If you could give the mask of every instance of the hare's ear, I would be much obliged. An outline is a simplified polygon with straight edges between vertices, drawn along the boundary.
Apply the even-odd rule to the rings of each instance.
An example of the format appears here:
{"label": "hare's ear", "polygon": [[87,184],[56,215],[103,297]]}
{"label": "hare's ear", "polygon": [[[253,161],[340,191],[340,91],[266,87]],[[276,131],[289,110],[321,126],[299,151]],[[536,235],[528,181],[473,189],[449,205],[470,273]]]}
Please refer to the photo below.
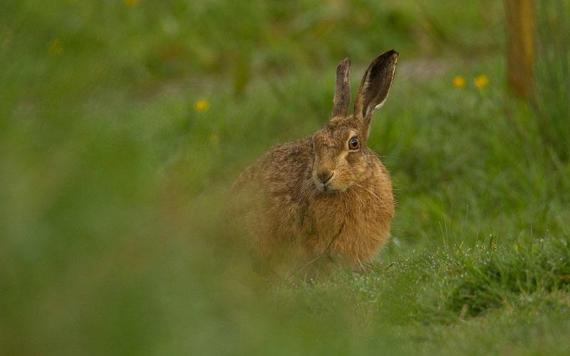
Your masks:
{"label": "hare's ear", "polygon": [[369,126],[372,115],[374,111],[382,106],[386,99],[394,77],[396,65],[398,58],[398,52],[391,50],[380,55],[374,59],[366,71],[362,79],[355,103],[355,108],[354,115],[358,118],[364,121],[365,127]]}
{"label": "hare's ear", "polygon": [[349,79],[350,71],[350,61],[348,58],[344,58],[337,66],[336,73],[336,86],[331,117],[340,116],[346,116],[348,113],[348,109],[350,101],[350,77]]}

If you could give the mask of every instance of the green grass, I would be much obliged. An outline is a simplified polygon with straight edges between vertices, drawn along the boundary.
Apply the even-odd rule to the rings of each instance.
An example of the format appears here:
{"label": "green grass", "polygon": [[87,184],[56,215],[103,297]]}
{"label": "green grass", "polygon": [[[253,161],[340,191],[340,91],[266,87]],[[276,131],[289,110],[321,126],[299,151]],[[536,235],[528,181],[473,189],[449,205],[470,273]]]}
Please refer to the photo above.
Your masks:
{"label": "green grass", "polygon": [[[505,96],[502,51],[502,5],[492,0],[458,5],[453,1],[331,2],[232,1],[143,1],[130,8],[119,1],[7,1],[0,3],[0,217],[0,354],[467,354],[568,354],[570,327],[570,164],[547,154],[542,127],[533,110]],[[268,281],[255,272],[240,245],[240,233],[227,225],[223,214],[231,183],[239,171],[271,145],[308,135],[324,123],[331,109],[335,62],[349,54],[353,60],[353,89],[366,64],[378,52],[393,47],[401,52],[401,63],[389,101],[375,117],[370,142],[392,174],[398,205],[391,238],[371,272],[359,275],[342,269],[320,280]],[[471,82],[479,73],[490,77],[490,85],[478,91]],[[452,76],[464,75],[468,83],[462,90],[451,87]],[[209,101],[209,109],[199,113],[193,106],[201,98]]]}
{"label": "green grass", "polygon": [[540,130],[541,137],[550,154],[555,159],[566,161],[570,158],[570,148],[566,139],[570,133],[566,120],[570,114],[570,109],[567,103],[570,98],[570,21],[566,15],[570,10],[570,2],[566,0],[560,0],[549,2],[537,2],[538,18],[537,37],[539,56],[535,70],[537,79],[536,84],[537,99],[534,105]]}

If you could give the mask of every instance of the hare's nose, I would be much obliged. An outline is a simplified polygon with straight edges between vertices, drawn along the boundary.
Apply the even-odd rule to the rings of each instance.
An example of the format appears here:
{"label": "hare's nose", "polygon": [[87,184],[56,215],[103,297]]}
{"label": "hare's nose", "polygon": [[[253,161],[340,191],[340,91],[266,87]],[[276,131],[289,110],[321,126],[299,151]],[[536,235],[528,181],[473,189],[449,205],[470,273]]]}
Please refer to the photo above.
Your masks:
{"label": "hare's nose", "polygon": [[328,182],[332,177],[333,175],[333,171],[325,170],[320,170],[322,171],[318,171],[317,176],[320,181],[324,184]]}

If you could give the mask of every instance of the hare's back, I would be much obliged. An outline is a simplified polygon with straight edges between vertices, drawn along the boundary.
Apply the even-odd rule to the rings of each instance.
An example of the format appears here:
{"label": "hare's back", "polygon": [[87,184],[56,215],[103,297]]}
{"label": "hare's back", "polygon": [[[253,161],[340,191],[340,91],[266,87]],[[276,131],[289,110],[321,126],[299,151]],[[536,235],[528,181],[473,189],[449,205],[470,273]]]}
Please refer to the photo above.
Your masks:
{"label": "hare's back", "polygon": [[302,189],[308,173],[310,179],[310,168],[312,157],[310,140],[306,139],[277,146],[269,150],[241,174],[235,186],[237,190],[235,196],[239,197],[240,215],[262,254],[271,254],[275,248],[274,243],[278,244],[299,234],[299,214],[303,199]]}
{"label": "hare's back", "polygon": [[309,138],[297,141],[279,145],[273,148],[264,154],[257,163],[255,168],[258,179],[257,184],[261,184],[258,188],[265,190],[269,194],[289,195],[291,197],[300,195],[300,190],[304,180],[310,177],[310,169],[312,157],[311,146]]}

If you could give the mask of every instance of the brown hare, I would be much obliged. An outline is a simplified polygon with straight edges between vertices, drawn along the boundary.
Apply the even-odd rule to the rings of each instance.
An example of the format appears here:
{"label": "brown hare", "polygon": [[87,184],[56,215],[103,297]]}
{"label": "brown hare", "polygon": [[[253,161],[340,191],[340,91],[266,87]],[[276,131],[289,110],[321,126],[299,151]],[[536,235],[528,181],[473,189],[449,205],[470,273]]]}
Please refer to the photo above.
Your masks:
{"label": "brown hare", "polygon": [[349,114],[350,90],[349,78],[350,60],[344,59],[337,65],[336,86],[331,117],[325,126],[309,137],[297,141],[276,146],[263,155],[240,175],[234,186],[239,199],[240,220],[251,235],[254,246],[266,259],[294,264],[299,268],[320,260],[334,261],[359,270],[376,255],[380,247],[387,241],[394,212],[394,201],[391,182],[388,172],[375,153],[366,146],[373,112],[384,104],[394,77],[398,54],[395,50],[389,50],[374,59],[363,76],[354,105],[354,114]]}

